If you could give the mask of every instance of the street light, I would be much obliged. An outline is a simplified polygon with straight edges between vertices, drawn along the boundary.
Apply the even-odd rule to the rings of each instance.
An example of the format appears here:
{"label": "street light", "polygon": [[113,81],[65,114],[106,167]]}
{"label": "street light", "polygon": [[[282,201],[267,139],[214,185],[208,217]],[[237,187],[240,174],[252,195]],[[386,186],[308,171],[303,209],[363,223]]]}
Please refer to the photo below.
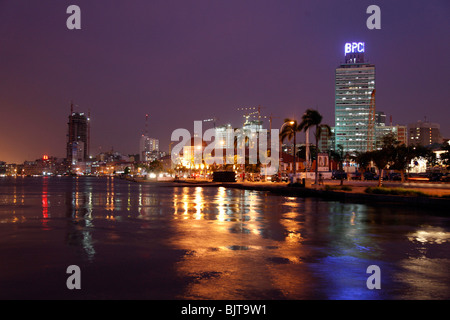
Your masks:
{"label": "street light", "polygon": [[[284,123],[283,124],[280,129],[280,132],[282,132],[285,125],[289,124],[291,126],[291,129],[294,137],[293,156],[293,171],[294,177],[295,179],[296,171],[296,136],[294,128],[292,128],[292,127],[295,123],[295,121],[291,120],[293,121],[287,121]],[[281,155],[282,149],[281,147],[280,150],[280,159],[282,159],[282,153]]]}

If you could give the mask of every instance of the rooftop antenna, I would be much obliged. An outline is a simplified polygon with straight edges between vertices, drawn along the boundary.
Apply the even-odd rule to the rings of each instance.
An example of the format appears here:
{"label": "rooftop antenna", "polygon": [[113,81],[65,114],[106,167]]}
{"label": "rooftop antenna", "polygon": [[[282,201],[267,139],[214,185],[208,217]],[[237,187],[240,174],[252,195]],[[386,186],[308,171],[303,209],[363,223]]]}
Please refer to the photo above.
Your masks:
{"label": "rooftop antenna", "polygon": [[145,130],[145,136],[148,136],[148,114],[146,114]]}

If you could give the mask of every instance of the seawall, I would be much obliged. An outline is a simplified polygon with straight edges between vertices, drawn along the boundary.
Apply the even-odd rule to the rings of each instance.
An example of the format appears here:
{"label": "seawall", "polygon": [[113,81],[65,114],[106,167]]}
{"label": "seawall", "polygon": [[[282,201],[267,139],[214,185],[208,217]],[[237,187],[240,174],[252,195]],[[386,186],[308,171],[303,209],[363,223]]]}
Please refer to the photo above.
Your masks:
{"label": "seawall", "polygon": [[334,191],[302,187],[292,187],[285,185],[276,185],[272,186],[268,185],[254,185],[238,183],[222,183],[221,186],[229,188],[234,188],[261,191],[270,192],[278,195],[300,197],[316,197],[328,200],[358,203],[386,204],[397,205],[418,206],[418,207],[434,209],[438,208],[443,209],[450,209],[450,198],[444,198],[428,196],[404,196],[392,195],[370,194],[358,192]]}

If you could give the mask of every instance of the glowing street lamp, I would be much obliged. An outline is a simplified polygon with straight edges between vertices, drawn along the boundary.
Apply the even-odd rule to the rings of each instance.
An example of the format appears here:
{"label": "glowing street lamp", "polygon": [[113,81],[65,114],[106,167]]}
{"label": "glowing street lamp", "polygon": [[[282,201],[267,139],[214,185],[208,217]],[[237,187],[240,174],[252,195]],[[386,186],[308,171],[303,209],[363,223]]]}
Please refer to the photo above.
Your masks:
{"label": "glowing street lamp", "polygon": [[[291,120],[292,121],[287,121],[284,123],[283,124],[280,129],[280,132],[282,132],[285,125],[290,125],[290,127],[294,137],[293,154],[293,173],[295,178],[296,170],[296,133],[293,127],[292,127],[295,123],[295,121]],[[280,159],[282,159],[282,149],[280,145]],[[280,144],[281,146],[282,142],[282,140]]]}

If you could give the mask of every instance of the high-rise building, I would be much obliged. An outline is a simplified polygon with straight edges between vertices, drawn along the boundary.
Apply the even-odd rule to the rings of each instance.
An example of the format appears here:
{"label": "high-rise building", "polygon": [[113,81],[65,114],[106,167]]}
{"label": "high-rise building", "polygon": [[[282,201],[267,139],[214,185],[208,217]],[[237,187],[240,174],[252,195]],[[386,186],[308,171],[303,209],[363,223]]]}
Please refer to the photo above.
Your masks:
{"label": "high-rise building", "polygon": [[140,151],[139,153],[141,161],[150,161],[155,160],[155,155],[159,150],[159,140],[154,138],[151,138],[145,135],[142,135],[140,141]]}
{"label": "high-rise building", "polygon": [[65,159],[69,162],[74,165],[78,162],[83,162],[87,161],[89,154],[89,123],[90,119],[83,113],[73,112],[73,105],[71,105],[71,113],[69,117],[68,128],[66,154],[67,158]]}
{"label": "high-rise building", "polygon": [[159,140],[154,138],[149,137],[148,132],[148,119],[149,115],[147,114],[146,113],[145,131],[141,136],[139,144],[139,153],[140,161],[151,161],[155,160],[159,158]]}
{"label": "high-rise building", "polygon": [[411,145],[418,145],[427,146],[434,143],[442,143],[443,141],[440,131],[440,125],[436,123],[433,123],[425,121],[419,121],[415,123],[408,124],[409,139],[408,144]]}
{"label": "high-rise building", "polygon": [[375,128],[376,124],[375,120],[375,66],[366,62],[364,58],[365,46],[363,42],[345,44],[345,62],[338,67],[335,72],[335,150],[341,144],[345,153],[350,153],[372,151],[375,147]]}

